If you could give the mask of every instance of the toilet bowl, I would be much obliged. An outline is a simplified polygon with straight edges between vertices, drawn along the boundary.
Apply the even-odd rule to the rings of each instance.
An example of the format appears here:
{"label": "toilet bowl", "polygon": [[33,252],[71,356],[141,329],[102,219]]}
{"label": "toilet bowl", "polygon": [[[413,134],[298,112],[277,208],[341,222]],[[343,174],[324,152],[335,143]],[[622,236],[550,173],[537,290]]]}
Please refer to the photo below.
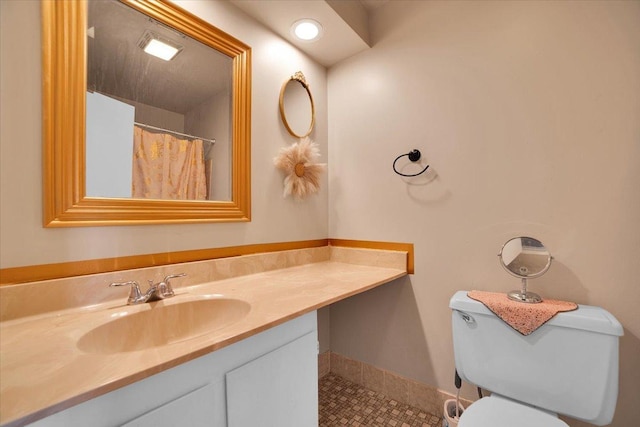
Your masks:
{"label": "toilet bowl", "polygon": [[458,427],[569,427],[566,423],[561,420],[555,415],[508,399],[497,395],[482,398],[470,405],[460,418]]}
{"label": "toilet bowl", "polygon": [[623,333],[622,326],[613,315],[599,307],[580,305],[577,310],[558,314],[531,334],[525,336],[516,331],[500,319],[480,302],[469,298],[466,291],[458,291],[451,299],[453,340],[456,369],[462,380],[491,391],[491,395],[471,404],[461,416],[458,427],[568,427],[556,414],[562,414],[597,425],[608,425],[613,418],[618,392],[618,352],[619,338]]}

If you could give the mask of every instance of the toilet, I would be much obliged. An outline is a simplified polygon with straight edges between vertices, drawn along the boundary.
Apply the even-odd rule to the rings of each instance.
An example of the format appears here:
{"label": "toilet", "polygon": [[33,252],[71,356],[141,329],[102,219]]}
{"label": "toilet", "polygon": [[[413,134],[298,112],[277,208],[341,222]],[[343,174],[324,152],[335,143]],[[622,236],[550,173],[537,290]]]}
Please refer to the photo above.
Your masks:
{"label": "toilet", "polygon": [[528,336],[523,336],[500,319],[483,304],[468,297],[466,291],[457,291],[451,299],[453,343],[456,369],[463,380],[492,393],[489,397],[484,397],[468,407],[460,417],[458,427],[569,427],[557,415],[562,414],[596,425],[608,425],[613,417],[618,393],[619,337],[623,335],[623,328],[614,316],[600,307],[580,305],[577,310],[558,314]]}

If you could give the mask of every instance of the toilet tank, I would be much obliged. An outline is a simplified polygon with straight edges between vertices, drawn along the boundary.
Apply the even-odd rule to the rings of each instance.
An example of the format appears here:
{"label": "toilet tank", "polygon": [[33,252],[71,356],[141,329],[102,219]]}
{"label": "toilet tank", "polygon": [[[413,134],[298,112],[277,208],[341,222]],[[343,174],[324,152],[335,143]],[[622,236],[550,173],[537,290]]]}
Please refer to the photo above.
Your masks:
{"label": "toilet tank", "polygon": [[451,299],[453,340],[456,368],[462,379],[497,394],[556,413],[570,416],[597,425],[608,425],[613,418],[618,392],[618,341],[623,332],[622,326],[613,315],[599,307],[580,305],[576,311],[560,313],[528,336],[524,336],[506,324],[481,303],[468,297],[466,291],[458,291]]}

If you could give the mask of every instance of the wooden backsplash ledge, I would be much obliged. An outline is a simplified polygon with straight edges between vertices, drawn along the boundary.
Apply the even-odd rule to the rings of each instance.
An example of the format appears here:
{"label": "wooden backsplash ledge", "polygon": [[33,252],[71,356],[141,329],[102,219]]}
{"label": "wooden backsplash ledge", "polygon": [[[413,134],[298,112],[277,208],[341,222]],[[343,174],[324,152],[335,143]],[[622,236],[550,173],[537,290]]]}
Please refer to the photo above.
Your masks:
{"label": "wooden backsplash ledge", "polygon": [[69,277],[174,264],[179,263],[271,252],[321,247],[329,245],[333,246],[403,251],[408,252],[407,263],[407,272],[413,275],[414,269],[413,244],[404,243],[352,240],[342,239],[318,239],[301,241],[268,243],[182,251],[128,256],[27,266],[0,269],[0,286]]}

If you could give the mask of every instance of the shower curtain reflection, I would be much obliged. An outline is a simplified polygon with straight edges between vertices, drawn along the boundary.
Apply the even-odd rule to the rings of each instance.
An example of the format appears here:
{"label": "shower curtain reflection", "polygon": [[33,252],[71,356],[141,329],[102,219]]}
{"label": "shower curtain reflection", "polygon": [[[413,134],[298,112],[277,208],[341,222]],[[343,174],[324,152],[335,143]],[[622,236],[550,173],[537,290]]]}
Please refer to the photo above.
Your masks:
{"label": "shower curtain reflection", "polygon": [[204,157],[203,141],[199,139],[192,140],[180,139],[172,135],[164,133],[154,133],[134,126],[134,146],[132,196],[138,198],[187,200],[207,200],[207,187]]}

